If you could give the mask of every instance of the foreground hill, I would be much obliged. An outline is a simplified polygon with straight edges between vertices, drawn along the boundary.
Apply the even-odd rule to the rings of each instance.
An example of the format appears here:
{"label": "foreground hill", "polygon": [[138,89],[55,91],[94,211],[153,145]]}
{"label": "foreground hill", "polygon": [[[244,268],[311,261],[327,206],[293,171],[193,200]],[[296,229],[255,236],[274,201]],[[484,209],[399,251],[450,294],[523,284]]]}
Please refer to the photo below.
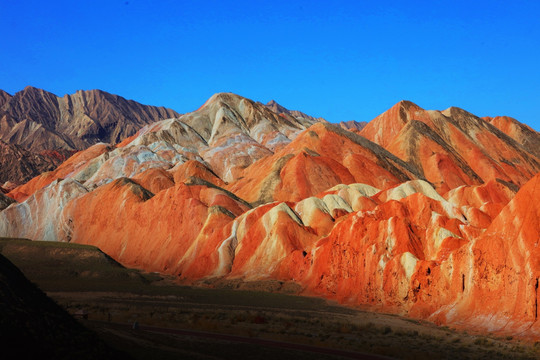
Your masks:
{"label": "foreground hill", "polygon": [[[133,134],[142,127],[156,121],[179,116],[175,111],[162,107],[144,105],[100,90],[78,91],[74,94],[59,97],[47,91],[29,86],[12,96],[4,91],[0,92],[0,140],[7,144],[20,146],[20,164],[15,162],[3,165],[3,171],[0,175],[0,182],[8,181],[23,183],[38,174],[55,167],[64,160],[66,155],[71,152],[85,149],[99,142],[116,143]],[[13,148],[7,152],[1,147],[1,154],[12,158]]]}
{"label": "foreground hill", "polygon": [[94,334],[82,326],[34,285],[8,260],[0,254],[0,332],[2,336],[2,354],[7,358],[71,359],[75,358],[84,359],[124,358],[126,357],[110,349]]}
{"label": "foreground hill", "polygon": [[[455,107],[442,112],[424,110],[409,102],[401,102],[368,124],[359,135],[336,125],[272,112],[268,107],[235,94],[215,94],[198,111],[146,126],[116,146],[100,143],[73,156],[55,170],[41,175],[7,194],[19,201],[0,212],[0,235],[94,245],[125,265],[176,275],[184,281],[258,281],[266,279],[297,282],[305,294],[318,295],[351,305],[364,304],[385,311],[396,312],[449,324],[540,338],[536,323],[534,286],[540,266],[531,253],[539,237],[537,215],[540,160],[522,144],[484,120]],[[493,243],[501,248],[491,253],[483,250]],[[488,289],[493,297],[482,296]]]}

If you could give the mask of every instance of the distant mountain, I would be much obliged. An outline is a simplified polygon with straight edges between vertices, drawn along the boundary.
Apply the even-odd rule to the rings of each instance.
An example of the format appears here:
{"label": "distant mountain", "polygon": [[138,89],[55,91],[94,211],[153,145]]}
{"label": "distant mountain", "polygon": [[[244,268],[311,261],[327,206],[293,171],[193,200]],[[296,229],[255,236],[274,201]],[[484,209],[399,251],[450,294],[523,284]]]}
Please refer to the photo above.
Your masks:
{"label": "distant mountain", "polygon": [[[78,91],[74,94],[59,97],[47,91],[29,86],[12,96],[2,90],[0,94],[0,140],[11,145],[17,145],[31,153],[22,153],[21,168],[16,163],[12,163],[13,168],[6,168],[0,176],[0,183],[8,180],[15,181],[26,181],[30,178],[26,174],[35,175],[28,168],[33,167],[38,173],[47,170],[49,166],[28,166],[28,164],[36,164],[36,159],[29,158],[43,152],[58,151],[61,155],[65,150],[74,151],[83,150],[99,142],[116,143],[134,134],[141,128],[156,121],[180,116],[175,111],[166,108],[146,105],[98,90]],[[55,161],[45,154],[42,161],[50,161],[55,165]],[[6,174],[10,172],[14,173],[13,178]]]}
{"label": "distant mountain", "polygon": [[59,154],[55,157],[32,152],[25,149],[18,145],[8,144],[0,140],[0,184],[9,180],[15,183],[23,183],[34,177],[39,175],[44,172],[52,170],[62,162],[66,158]]}
{"label": "distant mountain", "polygon": [[312,122],[326,122],[326,120],[320,117],[316,118],[299,111],[295,110],[290,110],[277,103],[275,100],[270,100],[265,106],[274,112],[278,114],[283,114],[288,115],[295,118],[300,121],[304,119],[308,120]]}
{"label": "distant mountain", "polygon": [[60,97],[44,90],[31,87],[27,87],[22,91],[17,93],[8,99],[0,109],[0,139],[11,144],[17,144],[34,151],[63,149],[72,150],[79,150],[84,149],[98,142],[116,143],[133,134],[140,128],[155,121],[180,116],[174,111],[166,108],[144,105],[99,90],[79,91],[72,95],[67,95]]}
{"label": "distant mountain", "polygon": [[363,122],[358,122],[354,120],[350,120],[345,122],[343,121],[339,124],[343,129],[355,132],[357,133],[361,131],[368,123],[368,122],[361,121]]}

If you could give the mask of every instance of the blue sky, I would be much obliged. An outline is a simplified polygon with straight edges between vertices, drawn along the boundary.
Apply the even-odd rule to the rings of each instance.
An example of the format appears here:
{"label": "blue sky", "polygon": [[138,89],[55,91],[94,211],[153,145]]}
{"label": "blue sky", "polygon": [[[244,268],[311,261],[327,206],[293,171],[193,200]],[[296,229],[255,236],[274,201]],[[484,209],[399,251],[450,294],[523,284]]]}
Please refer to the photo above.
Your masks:
{"label": "blue sky", "polygon": [[262,102],[274,99],[285,106],[333,121],[349,120],[368,121],[403,99],[410,100],[427,109],[443,109],[456,105],[480,116],[510,115],[540,131],[540,78],[540,1],[530,1],[305,1],[165,1],[136,0],[18,1],[0,0],[0,20],[4,30],[0,47],[0,88],[13,94],[28,85],[43,88],[60,96],[81,89],[100,89],[148,104],[168,106],[182,113],[194,110],[215,92],[228,91]]}

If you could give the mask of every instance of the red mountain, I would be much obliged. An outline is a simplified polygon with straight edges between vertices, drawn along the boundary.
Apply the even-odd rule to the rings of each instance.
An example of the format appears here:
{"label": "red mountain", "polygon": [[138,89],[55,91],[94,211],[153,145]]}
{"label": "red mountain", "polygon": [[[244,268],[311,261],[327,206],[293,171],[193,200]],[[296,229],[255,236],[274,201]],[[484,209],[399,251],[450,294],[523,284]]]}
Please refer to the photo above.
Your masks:
{"label": "red mountain", "polygon": [[[498,179],[507,183],[516,188],[521,186],[537,172],[540,164],[537,156],[519,143],[486,121],[458,108],[453,107],[443,111],[427,111],[410,102],[402,101],[386,112],[373,120],[360,132],[361,135],[379,144],[402,159],[414,164],[430,182],[434,184],[439,192],[443,193],[453,188],[463,185],[473,185]],[[537,132],[530,136],[537,141],[540,137]]]}

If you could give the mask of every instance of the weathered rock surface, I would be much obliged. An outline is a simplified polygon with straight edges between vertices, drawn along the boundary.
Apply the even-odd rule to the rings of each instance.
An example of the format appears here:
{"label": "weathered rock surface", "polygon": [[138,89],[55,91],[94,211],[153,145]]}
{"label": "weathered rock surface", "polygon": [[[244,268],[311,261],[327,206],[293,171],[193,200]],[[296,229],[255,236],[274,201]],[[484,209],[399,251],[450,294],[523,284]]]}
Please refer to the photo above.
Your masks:
{"label": "weathered rock surface", "polygon": [[505,116],[497,116],[495,117],[483,117],[483,119],[487,121],[522,145],[528,151],[540,158],[540,134],[525,124],[519,122],[513,118]]}
{"label": "weathered rock surface", "polygon": [[[440,321],[475,327],[484,330],[507,333],[519,333],[524,332],[536,338],[540,337],[540,324],[538,320],[538,280],[540,276],[540,254],[537,249],[540,238],[540,174],[538,174],[521,188],[516,195],[501,211],[482,235],[475,239],[471,244],[456,251],[453,264],[449,264],[443,269],[442,275],[452,266],[454,274],[462,274],[461,285],[462,292],[452,304],[446,304],[432,315]],[[460,281],[459,276],[453,276],[453,287],[459,289]],[[447,280],[448,285],[452,282]]]}

